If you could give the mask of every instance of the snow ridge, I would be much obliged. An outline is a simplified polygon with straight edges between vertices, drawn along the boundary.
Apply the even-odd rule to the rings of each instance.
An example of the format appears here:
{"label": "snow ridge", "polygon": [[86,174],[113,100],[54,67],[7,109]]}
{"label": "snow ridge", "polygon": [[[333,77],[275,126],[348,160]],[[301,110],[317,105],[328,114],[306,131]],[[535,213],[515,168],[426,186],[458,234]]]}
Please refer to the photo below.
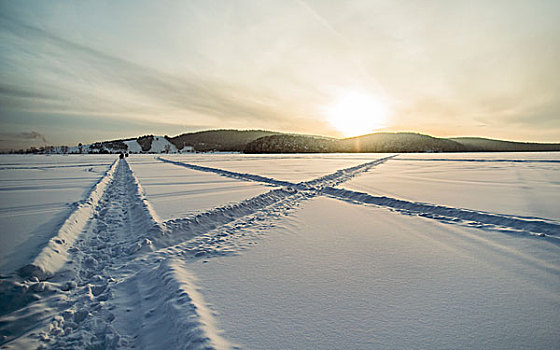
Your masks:
{"label": "snow ridge", "polygon": [[165,230],[165,236],[153,239],[157,247],[166,247],[195,237],[213,230],[221,226],[259,211],[266,211],[269,207],[283,203],[286,206],[294,206],[296,202],[310,196],[309,194],[298,192],[288,188],[279,188],[232,205],[216,208],[189,218],[173,219],[167,221],[163,223]]}
{"label": "snow ridge", "polygon": [[133,193],[136,198],[133,202],[133,206],[132,210],[136,211],[140,211],[143,215],[135,215],[131,218],[134,225],[142,230],[146,231],[147,238],[154,239],[164,236],[166,230],[165,227],[150,203],[147,199],[144,191],[138,179],[126,161],[125,162],[126,166],[125,170],[131,181],[127,182],[128,192]]}
{"label": "snow ridge", "polygon": [[156,268],[146,269],[133,278],[132,282],[136,283],[143,297],[140,301],[142,305],[141,310],[147,310],[142,317],[142,331],[138,333],[139,347],[149,349],[180,349],[180,348],[197,350],[216,349],[230,349],[228,342],[222,338],[216,328],[212,313],[206,308],[204,300],[195,288],[195,279],[187,270],[179,259],[169,258],[155,264]]}
{"label": "snow ridge", "polygon": [[368,162],[351,167],[339,170],[334,173],[327,175],[321,177],[314,180],[299,183],[298,185],[302,186],[305,188],[312,188],[316,190],[332,186],[336,186],[351,179],[351,178],[360,174],[361,173],[369,171],[372,168],[398,156],[396,155],[386,157]]}
{"label": "snow ridge", "polygon": [[374,196],[366,193],[337,188],[328,187],[323,189],[323,193],[331,197],[360,204],[372,204],[383,207],[394,209],[402,213],[417,215],[442,221],[458,223],[459,222],[467,222],[471,225],[480,225],[480,227],[492,227],[509,229],[515,231],[526,232],[539,235],[549,235],[553,236],[560,233],[560,223],[551,220],[539,218],[525,218],[485,212],[426,203],[408,201],[400,199],[383,196]]}
{"label": "snow ridge", "polygon": [[55,235],[51,238],[47,244],[33,261],[33,262],[21,268],[19,272],[22,276],[31,277],[33,276],[43,280],[54,275],[65,263],[68,256],[68,250],[73,244],[77,237],[87,224],[90,218],[93,214],[97,205],[102,197],[105,190],[112,180],[119,163],[118,160],[111,165],[109,169],[98,183],[94,186],[85,200],[78,204],[78,206],[65,221]]}

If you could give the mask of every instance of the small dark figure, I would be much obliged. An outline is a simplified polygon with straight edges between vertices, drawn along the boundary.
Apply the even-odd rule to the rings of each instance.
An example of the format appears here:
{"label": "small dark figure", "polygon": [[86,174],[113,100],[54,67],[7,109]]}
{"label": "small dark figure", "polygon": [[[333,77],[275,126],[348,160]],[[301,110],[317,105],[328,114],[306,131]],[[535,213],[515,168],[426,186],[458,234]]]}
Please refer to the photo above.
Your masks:
{"label": "small dark figure", "polygon": [[121,151],[119,154],[119,158],[122,159],[124,159],[124,155]]}
{"label": "small dark figure", "polygon": [[126,154],[125,152],[125,157],[128,157],[129,155],[128,151]]}

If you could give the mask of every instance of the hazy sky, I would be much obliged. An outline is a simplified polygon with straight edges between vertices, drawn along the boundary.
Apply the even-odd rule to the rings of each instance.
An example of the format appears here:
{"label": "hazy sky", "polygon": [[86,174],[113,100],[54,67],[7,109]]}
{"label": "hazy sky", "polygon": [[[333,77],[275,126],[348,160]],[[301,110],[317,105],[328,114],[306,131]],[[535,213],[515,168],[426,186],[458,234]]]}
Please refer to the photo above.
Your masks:
{"label": "hazy sky", "polygon": [[366,93],[387,107],[388,119],[384,131],[415,131],[440,136],[481,136],[515,140],[560,142],[560,0],[411,1],[267,0],[190,1],[0,1],[0,148],[12,144],[14,139],[40,143],[65,144],[134,136],[149,133],[175,135],[188,131],[215,128],[264,129],[341,136],[326,120],[325,109],[350,90]]}

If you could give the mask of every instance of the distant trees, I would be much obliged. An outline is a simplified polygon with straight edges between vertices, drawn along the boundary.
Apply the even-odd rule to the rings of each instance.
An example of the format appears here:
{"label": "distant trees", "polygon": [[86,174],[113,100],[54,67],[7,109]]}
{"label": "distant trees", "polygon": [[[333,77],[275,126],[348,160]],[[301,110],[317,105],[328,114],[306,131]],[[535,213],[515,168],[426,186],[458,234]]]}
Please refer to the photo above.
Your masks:
{"label": "distant trees", "polygon": [[192,146],[194,150],[203,152],[208,151],[232,151],[243,152],[247,144],[259,138],[266,136],[276,135],[280,133],[261,130],[211,130],[209,131],[204,131],[184,134],[170,138],[168,136],[167,140],[175,146],[178,150],[182,150],[187,146]]}
{"label": "distant trees", "polygon": [[373,152],[377,153],[390,152],[454,152],[463,151],[467,148],[457,142],[445,139],[434,138],[430,136],[412,133],[377,133],[343,140],[301,135],[277,135],[260,138],[248,144],[245,149],[245,153],[312,153],[335,152]]}
{"label": "distant trees", "polygon": [[327,138],[298,135],[273,135],[260,138],[247,144],[244,151],[246,153],[319,153],[338,152],[339,150],[338,144],[339,140]]}
{"label": "distant trees", "polygon": [[151,148],[154,137],[153,135],[145,135],[138,138],[137,141],[141,148],[143,152],[148,152]]}
{"label": "distant trees", "polygon": [[546,144],[513,142],[478,138],[455,138],[451,139],[441,138],[415,133],[375,133],[367,135],[344,139],[333,139],[301,135],[276,135],[263,137],[248,143],[244,151],[246,153],[308,153],[331,152],[353,152],[394,153],[427,152],[476,152],[483,151],[487,152],[502,151],[560,151],[560,144]]}
{"label": "distant trees", "polygon": [[[166,144],[160,151],[166,153],[172,152],[173,144],[179,152],[234,151],[249,153],[318,153],[341,152],[382,152],[396,153],[419,152],[465,152],[560,151],[560,144],[546,143],[529,143],[505,141],[471,137],[453,138],[439,138],[416,133],[376,133],[350,138],[342,139],[305,135],[284,134],[261,130],[212,130],[179,135],[175,137],[164,136],[170,144]],[[99,142],[94,143],[88,146],[79,143],[77,149],[66,146],[53,146],[31,147],[26,150],[11,151],[11,153],[66,153],[70,152],[87,153],[125,153],[129,151],[127,142],[136,140],[140,146],[142,152],[151,152],[155,138],[152,134],[136,138]],[[139,150],[134,148],[135,153]]]}

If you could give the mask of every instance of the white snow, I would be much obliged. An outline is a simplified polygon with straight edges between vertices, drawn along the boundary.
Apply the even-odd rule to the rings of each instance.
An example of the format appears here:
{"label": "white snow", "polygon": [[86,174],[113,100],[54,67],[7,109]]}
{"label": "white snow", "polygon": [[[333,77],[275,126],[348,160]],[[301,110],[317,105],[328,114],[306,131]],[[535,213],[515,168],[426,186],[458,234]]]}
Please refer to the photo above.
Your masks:
{"label": "white snow", "polygon": [[270,188],[261,184],[230,179],[215,174],[203,173],[165,163],[157,159],[152,155],[130,155],[128,160],[135,174],[138,178],[148,199],[152,204],[159,217],[165,220],[190,216],[221,206],[238,202],[270,190]]}
{"label": "white snow", "polygon": [[177,153],[177,148],[172,144],[165,138],[161,136],[154,136],[154,138],[152,142],[151,148],[149,152],[154,153],[162,153],[166,151],[167,150],[171,153]]}
{"label": "white snow", "polygon": [[[6,157],[2,158],[2,208],[14,218],[20,211],[27,219],[4,224],[2,242],[17,242],[19,233],[37,245],[11,243],[2,254],[6,268],[0,281],[0,345],[4,348],[28,348],[253,349],[281,349],[290,348],[415,349],[483,348],[502,349],[554,349],[560,342],[557,324],[560,320],[560,223],[556,211],[560,180],[560,158],[558,153],[520,154],[406,154],[250,155],[233,154],[133,155],[110,166],[116,156]],[[40,194],[46,190],[54,203],[64,203],[69,188],[77,204],[62,212],[55,206],[36,218],[32,215],[47,201]],[[96,176],[83,171],[86,163],[88,159]],[[56,222],[55,229],[46,229],[48,220]],[[20,269],[34,259],[34,268]],[[38,225],[30,232],[25,222]]]}
{"label": "white snow", "polygon": [[[178,149],[163,136],[153,136],[152,144],[148,151],[144,152],[136,139],[126,140],[122,142],[128,147],[127,152],[136,154],[143,153],[178,153]],[[99,152],[95,147],[92,151],[89,147],[93,144],[84,144],[81,149],[83,154],[90,152],[90,151]],[[80,147],[76,146],[67,147],[66,153],[80,153]],[[118,153],[122,151],[122,149],[114,149],[105,144],[104,143],[103,149],[111,153]],[[62,147],[55,147],[54,152],[57,153],[64,153]],[[192,147],[185,147],[184,152],[192,152]]]}
{"label": "white snow", "polygon": [[303,204],[298,212],[281,221],[241,255],[198,262],[190,267],[199,278],[206,300],[217,313],[226,337],[248,349],[295,349],[299,348],[332,349],[553,349],[560,341],[557,325],[560,318],[560,250],[557,244],[442,224],[436,221],[400,215],[383,209],[359,206],[324,198],[317,198]]}
{"label": "white snow", "polygon": [[141,153],[142,151],[143,150],[135,138],[134,140],[132,140],[124,141],[128,148],[128,152],[131,153]]}
{"label": "white snow", "polygon": [[[413,201],[417,201],[510,215],[537,217],[560,220],[560,211],[558,207],[560,200],[560,159],[559,153],[511,154],[486,154],[476,153],[472,154],[403,154],[375,171],[354,179],[341,187],[346,189]],[[511,160],[525,160],[520,162]]]}
{"label": "white snow", "polygon": [[228,154],[219,154],[211,155],[203,154],[173,155],[166,158],[186,162],[192,164],[217,168],[236,172],[253,174],[271,177],[278,180],[282,180],[294,182],[307,181],[336,171],[339,169],[350,167],[369,161],[388,156],[388,154],[378,154],[371,153],[367,154],[285,154],[263,155]]}
{"label": "white snow", "polygon": [[55,235],[58,229],[70,214],[78,201],[82,200],[108,169],[111,163],[115,160],[117,156],[91,155],[85,156],[76,155],[64,156],[58,155],[42,156],[2,155],[0,159],[0,223],[2,233],[0,237],[0,273],[8,273],[30,262],[37,254],[51,237]]}

